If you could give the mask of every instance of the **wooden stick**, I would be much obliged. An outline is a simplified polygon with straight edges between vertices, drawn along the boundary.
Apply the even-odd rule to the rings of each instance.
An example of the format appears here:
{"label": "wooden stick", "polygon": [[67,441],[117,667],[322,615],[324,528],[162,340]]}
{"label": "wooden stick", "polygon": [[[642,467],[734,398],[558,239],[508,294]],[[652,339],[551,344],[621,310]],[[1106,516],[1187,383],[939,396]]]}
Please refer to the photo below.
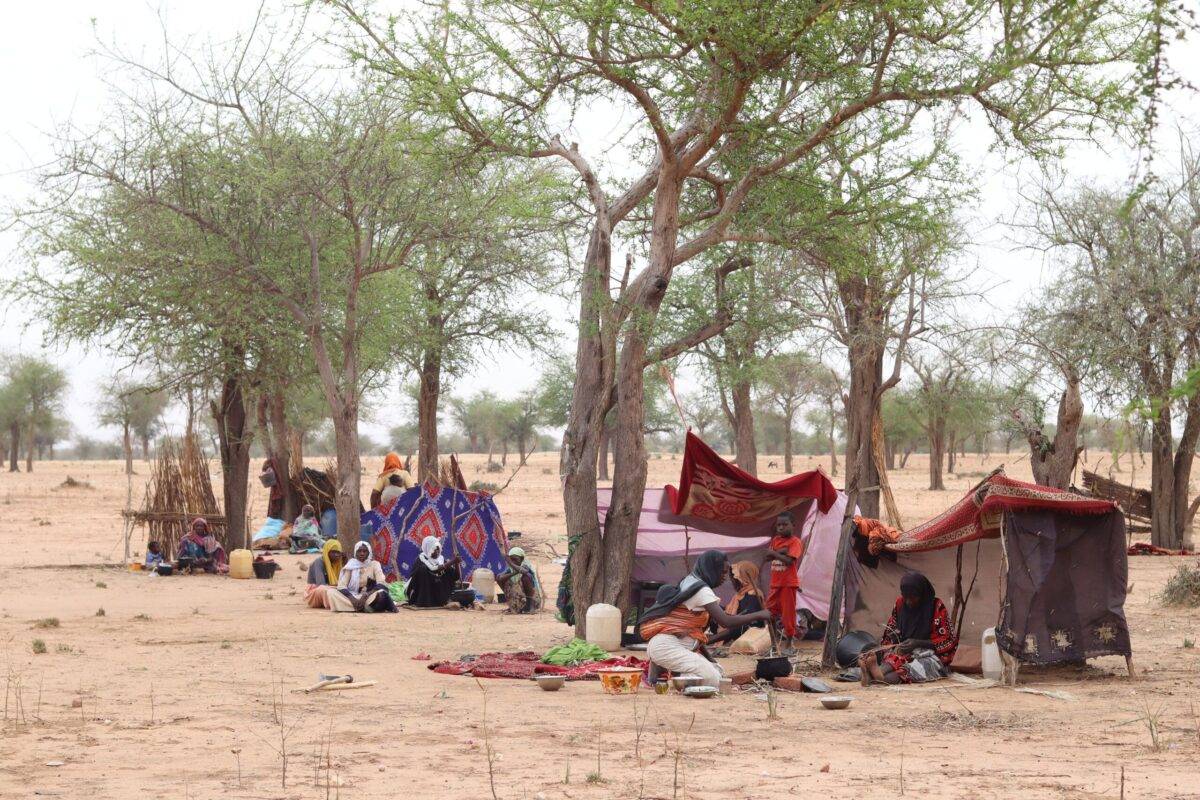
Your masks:
{"label": "wooden stick", "polygon": [[331,685],[348,683],[352,681],[352,677],[348,675],[346,676],[338,676],[324,679],[309,687],[302,689],[305,693],[316,691]]}
{"label": "wooden stick", "polygon": [[339,690],[349,690],[363,688],[376,685],[377,681],[372,680],[358,682],[335,684],[328,685],[319,690],[323,692]]}

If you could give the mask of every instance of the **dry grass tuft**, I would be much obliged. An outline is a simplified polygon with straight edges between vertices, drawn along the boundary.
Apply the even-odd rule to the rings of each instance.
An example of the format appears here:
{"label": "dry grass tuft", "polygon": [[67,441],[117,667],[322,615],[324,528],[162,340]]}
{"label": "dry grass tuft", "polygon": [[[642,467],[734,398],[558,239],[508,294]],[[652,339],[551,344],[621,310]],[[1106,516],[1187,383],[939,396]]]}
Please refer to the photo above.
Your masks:
{"label": "dry grass tuft", "polygon": [[1160,601],[1165,605],[1170,606],[1195,608],[1200,606],[1200,567],[1196,567],[1183,563],[1168,580],[1159,597]]}

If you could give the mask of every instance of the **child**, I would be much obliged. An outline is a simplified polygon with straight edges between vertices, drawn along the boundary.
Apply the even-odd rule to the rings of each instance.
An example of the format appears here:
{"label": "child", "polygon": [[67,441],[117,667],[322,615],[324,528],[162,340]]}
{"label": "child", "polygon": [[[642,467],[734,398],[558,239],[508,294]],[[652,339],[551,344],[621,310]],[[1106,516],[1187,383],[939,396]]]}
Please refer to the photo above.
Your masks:
{"label": "child", "polygon": [[785,654],[794,649],[794,642],[797,632],[796,596],[799,588],[798,565],[804,550],[803,542],[794,534],[794,516],[786,511],[776,517],[775,534],[769,544],[768,557],[770,561],[770,589],[766,604],[773,617],[781,622],[785,637],[781,644]]}
{"label": "child", "polygon": [[158,565],[164,562],[164,558],[161,549],[160,543],[156,541],[149,541],[147,544],[147,550],[144,567],[148,570],[155,570]]}

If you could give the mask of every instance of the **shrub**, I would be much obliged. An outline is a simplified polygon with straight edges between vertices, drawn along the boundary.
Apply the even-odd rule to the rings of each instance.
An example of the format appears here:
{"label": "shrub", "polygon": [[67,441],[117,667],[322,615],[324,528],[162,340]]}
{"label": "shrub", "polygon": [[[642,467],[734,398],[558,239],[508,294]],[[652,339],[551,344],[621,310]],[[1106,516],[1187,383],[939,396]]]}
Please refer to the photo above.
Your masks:
{"label": "shrub", "polygon": [[51,617],[37,620],[34,624],[34,627],[40,629],[45,629],[60,628],[60,620],[57,618]]}
{"label": "shrub", "polygon": [[483,481],[475,480],[468,486],[468,490],[474,492],[482,492],[495,493],[499,488],[498,484]]}
{"label": "shrub", "polygon": [[1194,567],[1183,563],[1169,579],[1159,597],[1163,605],[1195,608],[1200,606],[1200,567]]}
{"label": "shrub", "polygon": [[46,643],[40,639],[34,639],[32,642],[32,652],[35,654],[45,654],[47,651]]}

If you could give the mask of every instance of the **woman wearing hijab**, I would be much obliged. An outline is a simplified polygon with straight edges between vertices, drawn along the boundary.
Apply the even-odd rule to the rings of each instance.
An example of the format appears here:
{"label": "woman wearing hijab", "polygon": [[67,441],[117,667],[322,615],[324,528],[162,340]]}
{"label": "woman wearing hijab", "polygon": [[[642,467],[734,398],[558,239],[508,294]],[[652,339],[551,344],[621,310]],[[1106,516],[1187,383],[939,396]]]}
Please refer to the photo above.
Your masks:
{"label": "woman wearing hijab", "polygon": [[324,542],[321,534],[314,507],[310,504],[304,504],[300,514],[294,522],[290,539],[290,550],[293,554],[323,547]]}
{"label": "woman wearing hijab", "polygon": [[903,576],[900,586],[901,594],[885,627],[881,641],[882,646],[892,648],[866,653],[859,658],[863,686],[868,685],[872,680],[891,684],[933,681],[948,675],[958,642],[945,606],[937,597],[930,581],[920,572],[908,572]]}
{"label": "woman wearing hijab", "polygon": [[394,612],[398,610],[388,591],[385,575],[380,564],[372,558],[371,546],[366,542],[359,542],[354,548],[353,557],[342,566],[337,577],[338,592],[326,591],[326,598],[332,610],[342,612]]}
{"label": "woman wearing hijab", "polygon": [[457,566],[461,559],[457,556],[447,561],[442,554],[440,540],[435,536],[426,536],[422,542],[421,550],[406,588],[407,602],[413,606],[427,608],[442,607],[446,605],[455,589],[459,578]]}
{"label": "woman wearing hijab", "polygon": [[[732,616],[746,616],[764,609],[763,600],[758,587],[760,571],[756,565],[748,561],[734,562],[730,569],[735,592],[734,596],[725,606],[725,612]],[[763,623],[758,622],[717,631],[709,640],[708,645],[734,642],[739,638],[751,627],[762,627]]]}
{"label": "woman wearing hijab", "polygon": [[703,685],[719,688],[722,672],[704,648],[707,641],[706,630],[711,620],[726,629],[770,620],[770,612],[763,610],[748,615],[731,615],[722,607],[714,590],[724,582],[728,573],[728,559],[721,551],[709,550],[700,555],[692,572],[677,585],[667,585],[660,588],[654,605],[645,611],[639,621],[639,632],[647,642],[647,656],[651,662],[650,677],[653,681],[664,668],[676,675],[698,675]]}
{"label": "woman wearing hijab", "polygon": [[519,547],[512,547],[507,553],[508,568],[497,577],[497,582],[504,592],[509,613],[529,613],[539,610],[542,604],[541,588],[535,570],[527,561],[524,550]]}
{"label": "woman wearing hijab", "polygon": [[228,560],[224,550],[212,533],[206,520],[202,517],[197,517],[192,521],[189,532],[180,540],[178,550],[178,566],[181,571],[186,568],[190,572],[201,569],[209,573],[228,573]]}
{"label": "woman wearing hijab", "polygon": [[385,455],[383,468],[377,478],[370,496],[370,505],[372,509],[376,508],[382,503],[382,491],[391,483],[390,478],[394,475],[398,477],[404,489],[412,488],[415,484],[411,475],[404,467],[399,455],[394,452],[390,452]]}
{"label": "woman wearing hijab", "polygon": [[307,585],[305,591],[305,601],[308,606],[314,608],[329,607],[325,594],[337,586],[344,558],[339,540],[331,539],[322,546],[321,557],[314,560],[307,573]]}

